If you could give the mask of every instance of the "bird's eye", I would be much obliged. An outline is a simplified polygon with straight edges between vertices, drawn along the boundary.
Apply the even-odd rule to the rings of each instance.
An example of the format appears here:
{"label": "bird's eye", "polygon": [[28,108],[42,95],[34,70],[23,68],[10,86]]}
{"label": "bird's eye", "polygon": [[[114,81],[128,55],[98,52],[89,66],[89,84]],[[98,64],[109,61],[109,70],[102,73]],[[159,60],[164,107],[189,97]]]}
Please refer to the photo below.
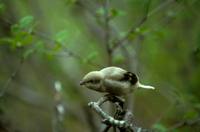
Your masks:
{"label": "bird's eye", "polygon": [[100,83],[100,80],[96,80],[96,83]]}
{"label": "bird's eye", "polygon": [[90,80],[90,83],[94,83],[95,84],[100,82],[100,80]]}

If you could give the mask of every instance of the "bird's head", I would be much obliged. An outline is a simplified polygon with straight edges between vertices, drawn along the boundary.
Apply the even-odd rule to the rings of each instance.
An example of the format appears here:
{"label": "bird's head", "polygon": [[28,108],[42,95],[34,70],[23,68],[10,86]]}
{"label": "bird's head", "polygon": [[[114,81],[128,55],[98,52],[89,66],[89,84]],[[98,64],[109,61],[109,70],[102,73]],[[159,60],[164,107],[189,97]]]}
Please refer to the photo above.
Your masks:
{"label": "bird's head", "polygon": [[98,71],[94,71],[90,72],[84,76],[82,80],[80,81],[80,85],[82,85],[90,89],[97,90],[95,91],[100,91],[101,89],[101,85],[103,77],[102,73]]}

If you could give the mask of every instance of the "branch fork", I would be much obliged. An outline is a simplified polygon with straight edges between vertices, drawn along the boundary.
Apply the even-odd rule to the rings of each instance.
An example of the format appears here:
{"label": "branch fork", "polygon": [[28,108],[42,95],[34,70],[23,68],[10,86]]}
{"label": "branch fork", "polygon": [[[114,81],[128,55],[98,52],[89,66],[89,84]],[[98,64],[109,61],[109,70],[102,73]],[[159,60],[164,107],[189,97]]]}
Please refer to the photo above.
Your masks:
{"label": "branch fork", "polygon": [[[116,129],[117,127],[120,131],[122,130],[126,130],[133,131],[133,126],[132,122],[133,116],[131,112],[123,109],[124,100],[118,97],[110,95],[106,95],[102,97],[96,102],[89,102],[88,105],[91,108],[98,114],[103,118],[102,123],[106,124],[107,126],[107,132],[109,128],[112,127]],[[109,115],[105,112],[104,112],[100,106],[107,101],[109,101],[115,104],[116,108],[116,112],[114,116],[115,117],[113,117]]]}

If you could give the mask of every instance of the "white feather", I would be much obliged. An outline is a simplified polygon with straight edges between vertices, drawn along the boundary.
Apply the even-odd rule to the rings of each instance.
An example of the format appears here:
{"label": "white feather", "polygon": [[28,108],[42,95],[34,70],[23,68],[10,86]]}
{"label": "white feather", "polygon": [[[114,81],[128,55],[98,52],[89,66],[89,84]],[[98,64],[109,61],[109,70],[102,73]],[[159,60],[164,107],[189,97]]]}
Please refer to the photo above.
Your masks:
{"label": "white feather", "polygon": [[138,88],[150,89],[154,90],[156,88],[152,87],[154,86],[144,85],[139,82],[138,82],[137,86],[138,84]]}

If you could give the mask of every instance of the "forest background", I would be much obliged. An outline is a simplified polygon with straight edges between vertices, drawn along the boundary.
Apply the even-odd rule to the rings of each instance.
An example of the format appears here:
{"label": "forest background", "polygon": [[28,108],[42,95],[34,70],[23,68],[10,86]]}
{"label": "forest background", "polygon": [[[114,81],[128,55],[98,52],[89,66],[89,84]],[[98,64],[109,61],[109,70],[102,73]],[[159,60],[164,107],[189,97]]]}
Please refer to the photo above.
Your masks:
{"label": "forest background", "polygon": [[[154,85],[156,91],[138,90],[131,94],[127,98],[127,106],[132,112],[134,116],[134,125],[142,128],[151,129],[163,132],[168,131],[195,132],[200,131],[199,123],[200,119],[200,28],[200,0],[55,0],[0,0],[0,113],[0,131],[5,132],[62,132],[66,131],[73,132],[97,132],[102,130],[103,126],[100,117],[86,105],[88,102],[97,100],[103,95],[79,86],[79,82],[86,73],[93,70],[98,70],[108,66],[118,66],[138,74],[142,83]],[[109,107],[105,105],[105,110]]]}

